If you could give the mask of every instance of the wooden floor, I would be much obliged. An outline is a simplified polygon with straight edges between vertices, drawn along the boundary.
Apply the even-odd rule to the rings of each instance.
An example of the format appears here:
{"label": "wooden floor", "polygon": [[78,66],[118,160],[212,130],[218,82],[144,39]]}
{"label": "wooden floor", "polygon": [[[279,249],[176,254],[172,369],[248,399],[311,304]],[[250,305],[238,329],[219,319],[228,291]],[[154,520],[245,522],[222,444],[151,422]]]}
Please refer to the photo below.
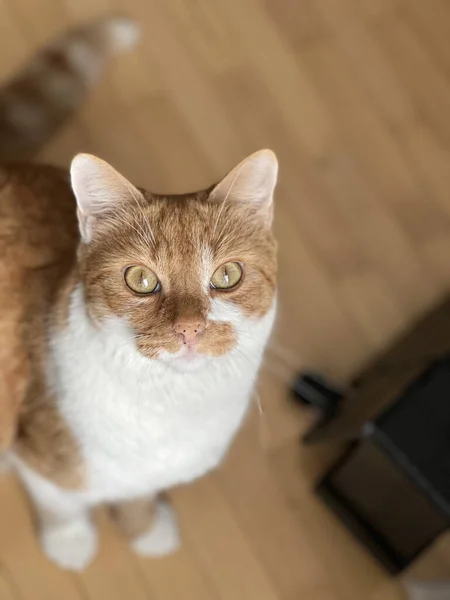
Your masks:
{"label": "wooden floor", "polygon": [[124,7],[142,23],[143,39],[138,51],[120,60],[73,123],[42,154],[46,160],[65,165],[77,150],[100,154],[135,182],[156,191],[181,192],[211,184],[245,155],[264,146],[275,149],[281,162],[276,224],[280,247],[280,316],[260,385],[262,415],[256,408],[220,472],[173,494],[184,534],[184,550],[170,559],[145,561],[132,557],[101,513],[102,547],[94,565],[81,575],[64,574],[46,562],[36,546],[26,502],[16,483],[6,475],[0,482],[0,600],[401,600],[401,584],[390,579],[313,496],[312,485],[337,451],[329,447],[301,448],[297,438],[311,418],[287,403],[287,385],[295,369],[312,366],[343,381],[446,290],[450,283],[450,2],[444,0],[88,0],[0,0],[0,73],[7,77],[38,44],[75,21]]}

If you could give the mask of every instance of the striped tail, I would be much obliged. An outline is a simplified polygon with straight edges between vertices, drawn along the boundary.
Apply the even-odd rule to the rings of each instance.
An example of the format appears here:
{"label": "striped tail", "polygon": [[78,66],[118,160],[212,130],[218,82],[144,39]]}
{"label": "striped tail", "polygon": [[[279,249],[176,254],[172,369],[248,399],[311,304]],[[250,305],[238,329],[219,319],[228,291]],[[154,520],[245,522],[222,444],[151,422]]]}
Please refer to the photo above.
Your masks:
{"label": "striped tail", "polygon": [[81,104],[90,88],[97,82],[104,68],[112,57],[132,47],[138,39],[139,32],[135,22],[123,17],[111,17],[71,30],[39,51],[17,75],[0,87],[0,163],[31,159],[44,145]]}

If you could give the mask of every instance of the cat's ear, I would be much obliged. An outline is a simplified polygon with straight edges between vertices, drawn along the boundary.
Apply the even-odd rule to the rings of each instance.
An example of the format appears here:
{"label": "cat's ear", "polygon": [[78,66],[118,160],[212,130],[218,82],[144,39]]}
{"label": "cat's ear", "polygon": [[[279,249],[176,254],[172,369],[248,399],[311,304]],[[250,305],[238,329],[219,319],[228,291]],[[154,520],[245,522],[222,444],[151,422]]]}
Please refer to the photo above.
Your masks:
{"label": "cat's ear", "polygon": [[141,193],[125,178],[106,162],[94,156],[86,154],[78,154],[72,161],[70,172],[72,188],[77,201],[80,232],[83,240],[87,243],[91,241],[96,222],[104,215],[113,213],[115,208],[128,200],[132,196],[136,198],[141,197]]}
{"label": "cat's ear", "polygon": [[238,164],[211,192],[209,199],[213,201],[221,202],[225,201],[239,203],[251,203],[258,211],[269,226],[272,220],[273,206],[273,195],[277,180],[278,164],[275,154],[270,150],[265,149],[251,155]]}

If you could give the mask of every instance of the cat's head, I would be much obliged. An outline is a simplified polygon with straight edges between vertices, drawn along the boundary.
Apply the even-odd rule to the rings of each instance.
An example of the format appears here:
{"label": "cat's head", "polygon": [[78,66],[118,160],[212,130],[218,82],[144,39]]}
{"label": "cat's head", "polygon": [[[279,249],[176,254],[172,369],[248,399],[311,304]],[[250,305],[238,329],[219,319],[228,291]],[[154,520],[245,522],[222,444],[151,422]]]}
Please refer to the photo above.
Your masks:
{"label": "cat's head", "polygon": [[183,368],[206,357],[223,356],[237,347],[240,335],[251,335],[252,324],[259,322],[271,311],[274,304],[276,283],[276,244],[271,230],[274,192],[278,168],[275,156],[270,150],[263,150],[245,159],[218,184],[204,191],[177,196],[160,196],[138,189],[104,161],[89,155],[77,155],[71,166],[72,185],[77,201],[81,242],[79,252],[79,271],[84,287],[87,310],[100,327],[112,315],[125,320],[140,352],[150,359],[164,360]]}

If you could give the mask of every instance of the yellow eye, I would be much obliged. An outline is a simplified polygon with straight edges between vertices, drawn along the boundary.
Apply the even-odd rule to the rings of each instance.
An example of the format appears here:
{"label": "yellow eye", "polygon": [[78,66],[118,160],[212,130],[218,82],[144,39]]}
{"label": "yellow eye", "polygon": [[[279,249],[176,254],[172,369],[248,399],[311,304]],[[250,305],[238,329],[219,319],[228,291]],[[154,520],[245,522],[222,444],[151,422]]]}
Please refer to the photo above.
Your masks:
{"label": "yellow eye", "polygon": [[228,262],[217,269],[214,273],[211,279],[210,284],[213,289],[222,290],[228,290],[233,288],[241,281],[243,273],[242,266],[237,262]]}
{"label": "yellow eye", "polygon": [[159,291],[160,287],[160,284],[155,274],[149,268],[138,266],[130,266],[125,272],[125,281],[128,287],[134,292],[140,294],[150,294]]}

